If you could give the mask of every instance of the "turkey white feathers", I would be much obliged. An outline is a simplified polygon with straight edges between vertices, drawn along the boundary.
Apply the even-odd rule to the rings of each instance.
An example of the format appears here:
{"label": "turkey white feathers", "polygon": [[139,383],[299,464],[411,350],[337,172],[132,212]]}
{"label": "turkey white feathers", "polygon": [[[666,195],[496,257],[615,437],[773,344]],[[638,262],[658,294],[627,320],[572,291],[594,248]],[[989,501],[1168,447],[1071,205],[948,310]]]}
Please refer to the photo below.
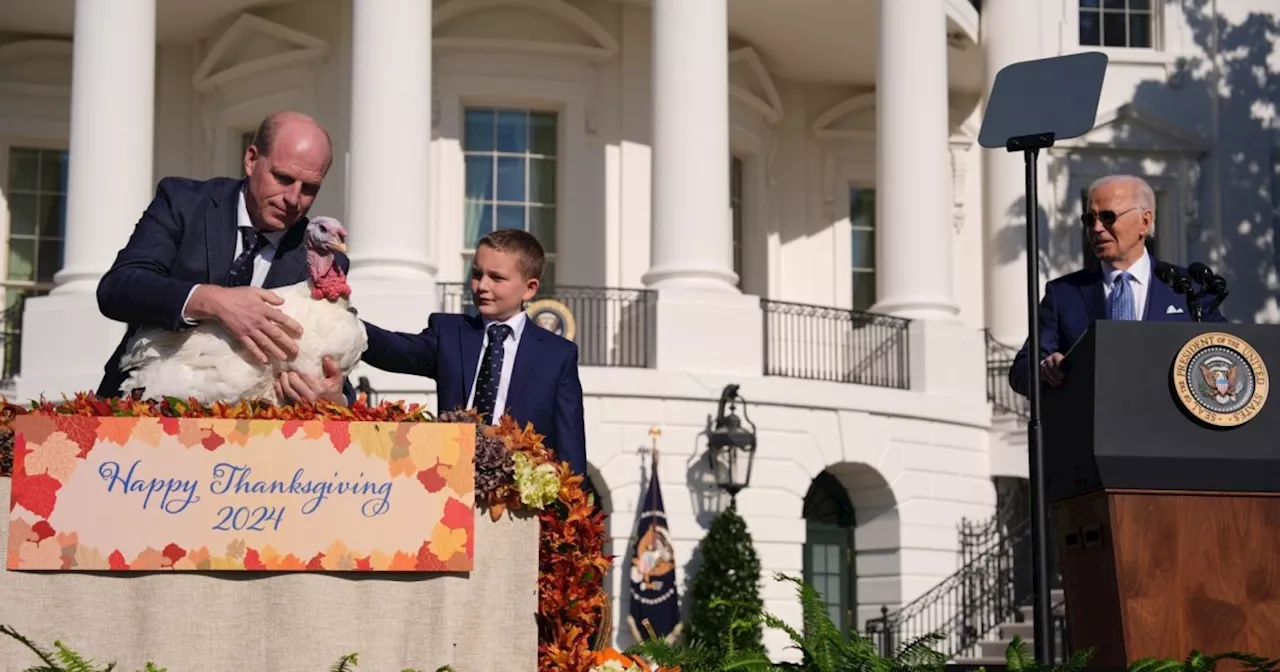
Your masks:
{"label": "turkey white feathers", "polygon": [[334,218],[318,217],[309,222],[304,237],[309,273],[305,281],[271,290],[284,301],[277,308],[303,326],[303,335],[297,340],[298,354],[290,360],[263,365],[216,321],[208,320],[190,329],[174,332],[158,328],[140,329],[127,345],[120,365],[127,377],[119,390],[124,397],[141,388],[143,398],[193,398],[203,404],[252,400],[279,403],[272,383],[285,369],[305,373],[317,380],[323,379],[322,358],[332,356],[345,377],[356,366],[367,346],[367,334],[349,300],[350,290],[342,270],[334,261],[333,252],[345,250],[346,229]]}

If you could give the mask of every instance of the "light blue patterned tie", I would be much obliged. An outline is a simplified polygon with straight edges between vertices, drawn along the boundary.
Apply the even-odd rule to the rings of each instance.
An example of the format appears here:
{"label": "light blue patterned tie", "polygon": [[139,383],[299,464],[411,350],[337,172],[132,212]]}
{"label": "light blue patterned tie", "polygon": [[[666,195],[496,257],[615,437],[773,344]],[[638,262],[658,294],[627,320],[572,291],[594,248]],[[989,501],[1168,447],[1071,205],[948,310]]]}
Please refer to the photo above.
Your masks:
{"label": "light blue patterned tie", "polygon": [[1109,314],[1111,320],[1127,320],[1132,321],[1137,320],[1132,289],[1130,283],[1131,276],[1126,272],[1121,272],[1115,279],[1109,299]]}

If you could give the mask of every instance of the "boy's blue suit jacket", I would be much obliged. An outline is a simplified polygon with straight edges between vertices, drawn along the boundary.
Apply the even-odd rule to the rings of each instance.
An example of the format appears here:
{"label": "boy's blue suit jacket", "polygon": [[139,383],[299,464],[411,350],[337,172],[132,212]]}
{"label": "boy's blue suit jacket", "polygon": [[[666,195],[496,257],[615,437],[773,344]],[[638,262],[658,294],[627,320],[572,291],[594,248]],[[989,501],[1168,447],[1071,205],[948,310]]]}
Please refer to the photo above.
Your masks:
{"label": "boy's blue suit jacket", "polygon": [[[532,423],[535,431],[544,436],[544,443],[554,450],[559,460],[566,461],[576,474],[585,475],[587,470],[582,386],[579,379],[577,346],[529,321],[524,327],[519,343],[506,399],[508,408],[494,411],[510,414],[518,424]],[[426,376],[437,382],[438,413],[465,408],[476,376],[484,337],[484,325],[480,318],[467,315],[438,313],[429,316],[427,328],[417,334],[388,331],[367,323],[368,347],[361,360],[385,371]]]}

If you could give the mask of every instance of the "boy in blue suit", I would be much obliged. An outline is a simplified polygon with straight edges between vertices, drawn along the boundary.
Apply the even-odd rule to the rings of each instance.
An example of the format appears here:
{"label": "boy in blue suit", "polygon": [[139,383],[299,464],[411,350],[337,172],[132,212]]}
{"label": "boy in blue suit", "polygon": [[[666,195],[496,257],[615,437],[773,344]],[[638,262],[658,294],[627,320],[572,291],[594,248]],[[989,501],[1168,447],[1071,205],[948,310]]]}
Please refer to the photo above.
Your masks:
{"label": "boy in blue suit", "polygon": [[484,420],[494,424],[507,413],[519,424],[531,423],[547,444],[577,474],[586,475],[585,431],[582,387],[579,379],[577,346],[529,321],[523,306],[536,295],[545,263],[544,249],[534,236],[522,230],[502,229],[483,237],[477,244],[469,287],[480,317],[458,314],[431,314],[426,329],[416,334],[387,331],[366,322],[368,346],[361,360],[381,370],[427,376],[437,382],[438,412],[475,408]]}

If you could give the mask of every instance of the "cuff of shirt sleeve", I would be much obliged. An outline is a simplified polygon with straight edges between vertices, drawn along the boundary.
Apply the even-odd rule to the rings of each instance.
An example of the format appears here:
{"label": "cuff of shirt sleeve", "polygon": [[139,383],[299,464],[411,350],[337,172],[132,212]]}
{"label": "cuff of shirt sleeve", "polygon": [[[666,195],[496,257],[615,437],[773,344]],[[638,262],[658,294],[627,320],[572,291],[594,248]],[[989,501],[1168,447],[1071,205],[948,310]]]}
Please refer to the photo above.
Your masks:
{"label": "cuff of shirt sleeve", "polygon": [[187,307],[198,285],[196,285],[190,290],[183,304],[181,311],[180,316],[184,323],[189,326],[195,326],[198,324],[187,316]]}

